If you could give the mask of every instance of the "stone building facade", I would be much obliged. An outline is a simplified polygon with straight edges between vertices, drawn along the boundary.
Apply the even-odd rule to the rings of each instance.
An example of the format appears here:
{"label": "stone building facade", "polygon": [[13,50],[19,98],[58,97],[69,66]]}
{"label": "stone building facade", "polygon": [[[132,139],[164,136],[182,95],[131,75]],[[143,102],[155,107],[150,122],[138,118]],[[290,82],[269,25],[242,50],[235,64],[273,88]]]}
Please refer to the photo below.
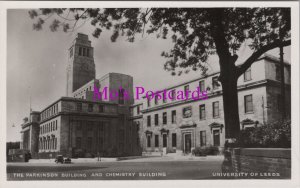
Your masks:
{"label": "stone building facade", "polygon": [[30,151],[33,156],[37,156],[38,146],[39,125],[40,117],[40,112],[35,111],[31,111],[30,114],[29,118],[27,117],[26,116],[23,120],[23,124],[21,125],[22,129],[21,132],[21,136],[20,149]]}
{"label": "stone building facade", "polygon": [[[29,119],[22,124],[22,148],[30,151],[34,158],[52,158],[59,154],[72,157],[84,157],[103,156],[107,157],[141,155],[141,150],[138,146],[138,134],[136,126],[129,121],[130,115],[129,109],[133,102],[133,79],[131,76],[118,73],[109,73],[98,79],[95,76],[95,65],[93,55],[93,49],[87,35],[78,33],[69,50],[67,72],[67,97],[62,97],[39,112],[32,112]],[[104,97],[99,98],[94,98],[94,89],[99,94]],[[124,92],[130,97],[125,99]],[[113,97],[109,97],[110,92]]]}
{"label": "stone building facade", "polygon": [[[221,85],[217,80],[219,72],[215,72],[202,77],[179,84],[171,87],[160,89],[162,95],[164,89],[169,92],[188,89],[191,91],[196,91],[198,86],[201,90],[207,90],[207,99],[203,100],[193,100],[190,95],[188,99],[182,100],[162,100],[164,99],[157,100],[153,99],[149,100],[145,97],[137,104],[131,106],[132,121],[139,126],[140,142],[143,151],[162,151],[163,147],[169,152],[179,152],[190,153],[195,147],[212,146],[217,146],[220,150],[224,146],[225,140],[224,114],[223,107],[222,90]],[[263,56],[248,69],[243,76],[238,79],[238,95],[240,124],[241,130],[251,126],[261,126],[267,123],[280,120],[281,117],[280,72],[279,60],[269,55]],[[290,116],[291,109],[290,64],[285,63],[285,75],[286,97],[285,101],[288,116]]]}
{"label": "stone building facade", "polygon": [[[102,156],[120,156],[137,155],[139,154],[135,146],[137,145],[136,141],[138,135],[135,128],[127,121],[128,114],[126,108],[110,102],[94,101],[69,97],[63,97],[41,112],[40,130],[39,137],[39,151],[40,157],[55,156],[57,153],[75,157],[88,157],[97,156],[98,152]],[[55,110],[49,113],[48,110],[53,108],[57,108]]]}

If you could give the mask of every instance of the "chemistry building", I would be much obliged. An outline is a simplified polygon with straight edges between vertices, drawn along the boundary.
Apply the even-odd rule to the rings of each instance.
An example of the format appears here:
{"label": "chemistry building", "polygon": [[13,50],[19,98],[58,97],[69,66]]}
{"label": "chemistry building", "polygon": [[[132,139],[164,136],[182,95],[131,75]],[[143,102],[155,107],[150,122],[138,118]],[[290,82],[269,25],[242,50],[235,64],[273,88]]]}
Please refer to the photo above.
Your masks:
{"label": "chemistry building", "polygon": [[[206,147],[213,146],[217,147],[221,150],[225,142],[225,131],[222,92],[221,84],[217,82],[219,72],[207,74],[207,75],[172,86],[164,88],[153,88],[153,91],[161,91],[166,90],[174,93],[179,90],[184,91],[188,90],[195,91],[199,87],[201,91],[207,90],[208,98],[205,100],[193,100],[191,96],[186,96],[187,100],[159,99],[148,100],[146,96],[142,100],[131,106],[132,121],[139,127],[139,133],[141,145],[144,152],[162,151],[166,147],[166,152],[189,153],[196,147]],[[262,126],[266,123],[277,121],[281,119],[281,96],[280,83],[281,81],[279,59],[269,55],[264,55],[247,70],[238,80],[238,96],[240,123],[240,128],[245,129],[249,127]],[[288,116],[290,116],[291,108],[290,63],[284,62],[284,69],[286,92],[285,102]]]}

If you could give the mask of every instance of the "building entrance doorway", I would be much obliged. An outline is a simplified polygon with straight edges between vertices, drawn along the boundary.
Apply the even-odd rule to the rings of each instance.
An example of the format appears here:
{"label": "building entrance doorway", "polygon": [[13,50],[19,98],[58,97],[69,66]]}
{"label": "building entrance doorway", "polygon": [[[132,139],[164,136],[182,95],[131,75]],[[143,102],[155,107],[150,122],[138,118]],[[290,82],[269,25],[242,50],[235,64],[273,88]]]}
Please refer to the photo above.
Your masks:
{"label": "building entrance doorway", "polygon": [[213,130],[213,138],[214,146],[220,146],[220,131],[218,130]]}
{"label": "building entrance doorway", "polygon": [[167,147],[167,134],[163,134],[163,146],[164,148]]}
{"label": "building entrance doorway", "polygon": [[184,153],[190,153],[191,151],[191,134],[184,134]]}

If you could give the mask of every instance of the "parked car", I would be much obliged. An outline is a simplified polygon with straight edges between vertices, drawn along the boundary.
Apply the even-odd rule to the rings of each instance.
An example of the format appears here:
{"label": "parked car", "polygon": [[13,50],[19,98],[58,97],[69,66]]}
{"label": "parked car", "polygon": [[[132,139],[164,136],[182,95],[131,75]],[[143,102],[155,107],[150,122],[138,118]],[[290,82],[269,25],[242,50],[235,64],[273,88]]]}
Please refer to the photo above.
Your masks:
{"label": "parked car", "polygon": [[57,163],[63,163],[61,164],[65,163],[68,164],[66,163],[71,163],[71,159],[68,157],[63,157],[63,155],[57,155],[55,161]]}
{"label": "parked car", "polygon": [[69,157],[65,157],[67,158],[64,158],[64,163],[71,163],[71,159]]}

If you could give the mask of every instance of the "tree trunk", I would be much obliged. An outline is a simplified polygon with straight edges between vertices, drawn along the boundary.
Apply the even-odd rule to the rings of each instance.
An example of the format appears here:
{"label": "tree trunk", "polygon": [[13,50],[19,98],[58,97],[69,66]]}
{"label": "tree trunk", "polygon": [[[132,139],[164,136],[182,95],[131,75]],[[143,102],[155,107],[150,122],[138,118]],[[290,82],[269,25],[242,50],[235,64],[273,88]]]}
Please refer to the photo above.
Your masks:
{"label": "tree trunk", "polygon": [[238,105],[237,82],[238,76],[237,67],[234,65],[238,57],[237,55],[232,55],[229,50],[230,48],[228,43],[226,39],[224,27],[223,23],[225,8],[219,8],[217,9],[212,9],[209,11],[211,18],[211,25],[212,35],[214,39],[216,47],[216,51],[219,57],[220,73],[219,80],[222,84],[223,96],[223,104],[225,124],[225,138],[228,139],[232,138],[236,138],[240,130],[239,113]]}
{"label": "tree trunk", "polygon": [[239,114],[238,99],[237,82],[237,78],[235,70],[235,68],[230,68],[226,67],[226,69],[221,70],[220,80],[222,85],[223,95],[223,107],[224,111],[225,127],[225,138],[227,139],[232,138],[236,138],[240,130],[240,123]]}

